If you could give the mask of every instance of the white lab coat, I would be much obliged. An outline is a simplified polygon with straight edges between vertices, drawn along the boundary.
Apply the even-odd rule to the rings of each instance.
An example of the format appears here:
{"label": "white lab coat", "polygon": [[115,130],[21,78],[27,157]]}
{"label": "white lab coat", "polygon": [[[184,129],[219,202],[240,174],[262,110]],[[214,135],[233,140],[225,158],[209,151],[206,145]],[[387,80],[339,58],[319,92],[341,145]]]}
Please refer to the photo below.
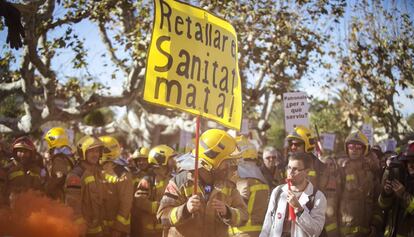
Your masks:
{"label": "white lab coat", "polygon": [[[325,212],[327,204],[326,198],[322,192],[318,190],[315,195],[314,206],[310,213],[305,204],[309,201],[309,197],[313,192],[313,185],[309,181],[307,186],[299,199],[299,202],[304,209],[303,213],[301,214],[291,226],[291,237],[315,237],[319,236],[323,229],[325,222]],[[288,187],[286,183],[273,189],[266,214],[260,237],[280,237],[283,231],[284,216],[290,214],[286,212],[287,200],[287,195]],[[276,198],[276,190],[282,188],[282,192],[280,195],[276,211],[274,211]]]}

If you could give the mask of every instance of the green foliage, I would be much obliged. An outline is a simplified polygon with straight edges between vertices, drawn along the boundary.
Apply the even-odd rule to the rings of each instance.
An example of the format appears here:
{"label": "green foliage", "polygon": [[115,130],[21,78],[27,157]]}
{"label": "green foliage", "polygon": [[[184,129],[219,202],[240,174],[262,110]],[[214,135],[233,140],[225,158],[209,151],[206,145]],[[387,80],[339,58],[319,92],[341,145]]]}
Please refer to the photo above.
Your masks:
{"label": "green foliage", "polygon": [[327,101],[315,99],[311,102],[309,111],[310,113],[310,123],[313,125],[312,129],[314,129],[315,124],[316,125],[320,134],[323,133],[333,133],[336,135],[336,139],[335,151],[342,151],[344,142],[351,129],[343,119],[343,115],[338,108],[338,104],[336,104],[331,101]]}
{"label": "green foliage", "polygon": [[274,107],[270,116],[269,122],[271,126],[271,128],[270,129],[266,131],[266,144],[281,149],[284,147],[284,140],[286,135],[285,133],[284,122],[284,117],[283,104],[281,103],[276,103]]}
{"label": "green foliage", "polygon": [[355,10],[361,16],[353,19],[351,23],[351,30],[348,41],[348,46],[340,60],[341,64],[339,78],[347,87],[351,96],[350,104],[359,114],[349,114],[357,117],[349,118],[355,122],[356,120],[363,121],[365,115],[383,127],[388,135],[399,140],[403,132],[400,128],[406,131],[396,98],[399,88],[405,90],[410,86],[414,86],[414,25],[409,15],[403,13],[397,8],[388,9],[384,8],[385,3],[381,1],[371,1],[373,2],[356,4]]}
{"label": "green foliage", "polygon": [[114,112],[108,108],[102,108],[90,112],[89,114],[84,117],[84,120],[85,124],[92,126],[103,126],[113,121],[114,117]]}
{"label": "green foliage", "polygon": [[21,117],[24,113],[24,110],[19,105],[22,103],[16,95],[10,95],[3,99],[2,103],[1,101],[0,112],[0,117],[4,117],[15,118]]}
{"label": "green foliage", "polygon": [[410,115],[409,115],[407,119],[407,122],[409,126],[410,126],[413,131],[414,129],[414,113]]}

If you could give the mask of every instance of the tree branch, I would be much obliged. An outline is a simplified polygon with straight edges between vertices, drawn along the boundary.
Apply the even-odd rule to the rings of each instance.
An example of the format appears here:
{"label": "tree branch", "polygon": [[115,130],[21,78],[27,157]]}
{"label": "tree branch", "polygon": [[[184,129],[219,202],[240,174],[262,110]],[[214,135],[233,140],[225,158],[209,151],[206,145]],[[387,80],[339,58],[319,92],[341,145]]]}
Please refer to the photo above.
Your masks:
{"label": "tree branch", "polygon": [[0,83],[0,93],[4,92],[8,92],[6,93],[10,94],[21,90],[22,86],[23,79],[19,79],[19,80],[11,82],[5,83]]}
{"label": "tree branch", "polygon": [[109,38],[105,27],[105,23],[103,21],[99,20],[98,22],[98,26],[100,31],[101,38],[107,49],[111,57],[111,60],[127,74],[129,73],[129,71],[126,65],[116,56],[114,47],[113,47],[112,43]]}

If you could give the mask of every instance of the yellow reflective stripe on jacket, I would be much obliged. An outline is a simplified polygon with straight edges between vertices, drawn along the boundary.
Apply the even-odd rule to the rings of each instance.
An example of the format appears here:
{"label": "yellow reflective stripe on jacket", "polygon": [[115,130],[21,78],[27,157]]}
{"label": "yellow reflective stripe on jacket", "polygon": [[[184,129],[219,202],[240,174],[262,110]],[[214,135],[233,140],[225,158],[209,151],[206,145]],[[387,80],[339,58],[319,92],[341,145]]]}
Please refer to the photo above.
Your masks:
{"label": "yellow reflective stripe on jacket", "polygon": [[118,177],[113,175],[107,174],[105,174],[104,178],[106,178],[104,179],[110,183],[116,183],[118,181]]}
{"label": "yellow reflective stripe on jacket", "polygon": [[117,221],[124,225],[130,225],[130,216],[127,218],[124,217],[120,215],[117,215],[116,218]]}
{"label": "yellow reflective stripe on jacket", "polygon": [[392,199],[390,198],[385,199],[383,196],[384,195],[380,195],[378,201],[379,206],[382,208],[386,208],[390,206],[391,205]]}
{"label": "yellow reflective stripe on jacket", "polygon": [[337,224],[336,223],[332,223],[330,224],[325,226],[324,229],[325,227],[326,232],[329,232],[337,229]]}
{"label": "yellow reflective stripe on jacket", "polygon": [[161,181],[155,185],[156,189],[162,188],[164,186],[165,182],[163,180]]}
{"label": "yellow reflective stripe on jacket", "polygon": [[179,208],[175,207],[171,210],[170,214],[170,218],[172,225],[175,225],[177,223],[178,219],[177,215],[178,209]]}
{"label": "yellow reflective stripe on jacket", "polygon": [[103,222],[104,226],[109,226],[109,227],[113,226],[114,221],[113,223],[113,221],[105,220]]}
{"label": "yellow reflective stripe on jacket", "polygon": [[156,225],[151,224],[147,224],[143,227],[147,230],[159,230],[163,229],[163,226],[160,224],[154,224]]}
{"label": "yellow reflective stripe on jacket", "polygon": [[[256,226],[251,225],[251,214],[253,210],[253,206],[255,202],[256,194],[257,191],[265,190],[269,190],[269,186],[265,184],[255,184],[257,185],[252,185],[250,188],[250,192],[251,192],[248,203],[248,210],[249,218],[246,225],[239,227],[234,227],[229,230],[230,235],[231,233],[235,234],[247,232],[256,232],[261,230],[262,229],[262,225],[254,225]],[[239,220],[237,220],[238,224]],[[239,211],[238,214],[240,214]]]}
{"label": "yellow reflective stripe on jacket", "polygon": [[355,180],[355,176],[352,174],[348,174],[350,175],[346,175],[346,181],[351,181]]}
{"label": "yellow reflective stripe on jacket", "polygon": [[224,195],[229,196],[231,193],[232,189],[227,187],[225,187],[220,190]]}
{"label": "yellow reflective stripe on jacket", "polygon": [[[185,187],[184,189],[184,193],[186,197],[191,197],[193,194],[194,190],[194,186],[188,186],[190,187]],[[201,190],[200,186],[198,186],[197,191],[200,193],[204,193],[202,189]]]}
{"label": "yellow reflective stripe on jacket", "polygon": [[312,170],[308,172],[308,176],[312,177],[316,177],[317,176],[316,171]]}
{"label": "yellow reflective stripe on jacket", "polygon": [[96,234],[102,232],[103,230],[101,226],[99,226],[92,228],[88,228],[87,231],[88,234]]}
{"label": "yellow reflective stripe on jacket", "polygon": [[85,219],[82,217],[80,217],[75,220],[75,224],[80,225],[85,223]]}
{"label": "yellow reflective stripe on jacket", "polygon": [[153,214],[156,214],[158,209],[158,202],[154,201],[151,203],[151,209]]}
{"label": "yellow reflective stripe on jacket", "polygon": [[413,214],[414,208],[414,198],[411,198],[411,201],[406,209],[406,212],[411,214],[412,212]]}
{"label": "yellow reflective stripe on jacket", "polygon": [[341,233],[343,234],[347,234],[364,233],[369,233],[370,231],[370,229],[364,227],[358,226],[354,226],[356,227],[341,227]]}
{"label": "yellow reflective stripe on jacket", "polygon": [[234,225],[239,225],[240,223],[240,219],[241,219],[240,215],[240,211],[238,209],[234,209],[236,214],[236,224]]}
{"label": "yellow reflective stripe on jacket", "polygon": [[30,172],[29,171],[29,175],[33,177],[36,177],[40,178],[40,175],[36,173]]}
{"label": "yellow reflective stripe on jacket", "polygon": [[95,177],[93,176],[88,176],[84,178],[84,183],[87,184],[92,183],[90,182],[95,182]]}
{"label": "yellow reflective stripe on jacket", "polygon": [[16,171],[9,174],[9,179],[11,180],[15,178],[20,176],[24,176],[24,172],[22,171]]}
{"label": "yellow reflective stripe on jacket", "polygon": [[249,232],[260,232],[262,230],[262,226],[260,225],[253,226],[249,225],[245,225],[247,226],[238,227],[234,227],[228,230],[229,234],[237,234]]}

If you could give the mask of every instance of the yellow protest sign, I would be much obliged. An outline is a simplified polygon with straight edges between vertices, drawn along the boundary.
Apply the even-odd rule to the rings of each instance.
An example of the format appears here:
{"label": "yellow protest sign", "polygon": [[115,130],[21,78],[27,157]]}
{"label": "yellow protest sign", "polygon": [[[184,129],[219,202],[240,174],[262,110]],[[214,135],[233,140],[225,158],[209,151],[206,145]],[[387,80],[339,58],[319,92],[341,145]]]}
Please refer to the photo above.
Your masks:
{"label": "yellow protest sign", "polygon": [[241,125],[242,109],[241,81],[239,74],[237,54],[237,38],[235,30],[230,23],[199,8],[181,2],[170,0],[154,0],[154,21],[152,37],[147,62],[144,95],[144,100],[160,105],[181,110],[217,121],[225,126],[239,130]]}

